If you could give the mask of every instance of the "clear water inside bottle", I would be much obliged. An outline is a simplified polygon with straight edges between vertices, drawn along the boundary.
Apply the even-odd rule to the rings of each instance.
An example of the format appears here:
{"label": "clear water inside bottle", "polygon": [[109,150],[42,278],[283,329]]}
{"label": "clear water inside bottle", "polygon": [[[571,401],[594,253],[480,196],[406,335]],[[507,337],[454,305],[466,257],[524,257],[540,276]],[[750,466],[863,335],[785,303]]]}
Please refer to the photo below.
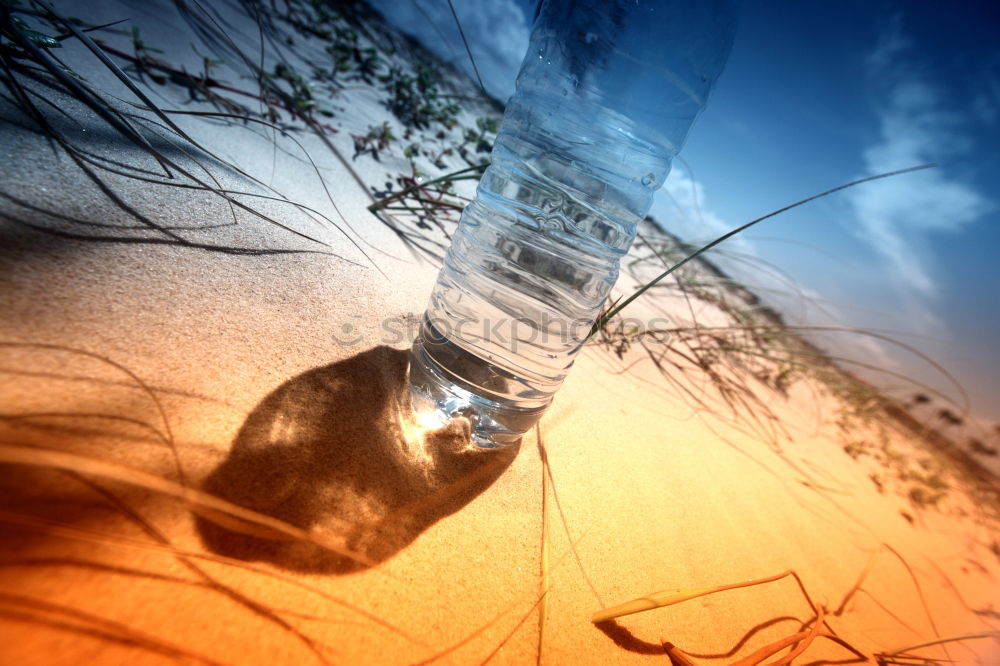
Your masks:
{"label": "clear water inside bottle", "polygon": [[419,336],[411,353],[411,387],[416,411],[435,411],[442,419],[464,417],[469,419],[476,445],[501,446],[515,441],[539,419],[567,374],[618,275],[619,262],[634,238],[637,223],[648,208],[652,191],[662,179],[649,174],[666,172],[670,154],[659,153],[620,130],[625,121],[596,132],[591,115],[588,134],[566,134],[565,117],[558,138],[525,126],[545,107],[519,112],[516,98],[507,112],[504,127],[494,147],[492,163],[480,183],[475,201],[466,208],[434,288]]}
{"label": "clear water inside bottle", "polygon": [[439,423],[458,417],[469,419],[476,445],[490,447],[511,444],[538,421],[563,381],[618,276],[619,265],[668,170],[723,64],[731,44],[735,15],[733,2],[677,4],[648,0],[550,0],[542,5],[517,83],[475,200],[465,208],[427,308],[422,330],[411,351],[410,383],[415,411],[435,415]]}

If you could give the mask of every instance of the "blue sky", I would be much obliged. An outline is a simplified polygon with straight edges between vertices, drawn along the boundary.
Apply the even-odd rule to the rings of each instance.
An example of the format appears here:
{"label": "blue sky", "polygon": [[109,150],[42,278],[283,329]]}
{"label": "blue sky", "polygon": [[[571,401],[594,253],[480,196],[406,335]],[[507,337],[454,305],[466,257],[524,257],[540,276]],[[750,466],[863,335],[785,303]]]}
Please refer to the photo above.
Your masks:
{"label": "blue sky", "polygon": [[[868,175],[933,161],[940,167],[864,185],[770,219],[730,246],[731,251],[748,254],[789,274],[815,302],[769,289],[787,289],[774,275],[740,274],[747,282],[756,283],[794,322],[862,327],[884,332],[929,354],[954,373],[970,393],[974,414],[1000,421],[1000,190],[1000,41],[1000,4],[985,2],[938,3],[877,0],[828,2],[746,1],[730,61],[652,211],[669,229],[691,241],[708,240],[753,218],[823,190]],[[501,99],[509,95],[527,41],[531,3],[526,0],[453,1],[489,90]],[[382,0],[375,2],[394,23],[409,29],[445,58],[466,69],[469,65],[445,0]],[[945,389],[947,383],[918,360],[861,338],[842,336],[824,343],[854,358],[887,366]]]}

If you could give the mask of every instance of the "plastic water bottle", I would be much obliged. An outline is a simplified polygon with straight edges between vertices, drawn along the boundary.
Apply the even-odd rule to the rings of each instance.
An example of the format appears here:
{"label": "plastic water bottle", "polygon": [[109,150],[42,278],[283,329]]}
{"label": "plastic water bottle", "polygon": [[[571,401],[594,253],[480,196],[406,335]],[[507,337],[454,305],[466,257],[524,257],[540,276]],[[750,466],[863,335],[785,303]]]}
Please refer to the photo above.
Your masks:
{"label": "plastic water bottle", "polygon": [[537,16],[526,55],[475,200],[465,208],[410,355],[410,387],[415,412],[434,415],[439,424],[461,415],[471,422],[474,443],[484,448],[513,444],[538,421],[567,374],[618,275],[619,266],[668,171],[728,56],[735,30],[737,7],[734,1],[687,0],[543,0]]}

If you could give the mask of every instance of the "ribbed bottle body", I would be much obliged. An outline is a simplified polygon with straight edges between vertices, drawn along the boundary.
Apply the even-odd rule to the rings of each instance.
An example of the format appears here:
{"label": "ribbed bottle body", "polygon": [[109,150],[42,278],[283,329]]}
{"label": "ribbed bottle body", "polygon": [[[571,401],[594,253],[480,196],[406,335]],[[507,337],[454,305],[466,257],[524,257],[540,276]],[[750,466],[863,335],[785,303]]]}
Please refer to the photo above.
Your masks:
{"label": "ribbed bottle body", "polygon": [[[517,84],[474,201],[465,208],[428,304],[420,334],[411,353],[411,387],[416,410],[431,410],[445,418],[461,415],[471,419],[476,444],[495,447],[513,442],[536,422],[563,381],[618,276],[619,266],[669,167],[725,58],[713,60],[707,76],[684,59],[674,77],[664,75],[665,62],[635,60],[653,47],[633,42],[657,38],[645,21],[672,15],[656,2],[574,2],[551,0],[543,4]],[[661,104],[662,123],[649,123],[649,104]],[[704,16],[732,28],[727,15],[695,10]],[[697,78],[691,86],[681,80],[684,76]]]}

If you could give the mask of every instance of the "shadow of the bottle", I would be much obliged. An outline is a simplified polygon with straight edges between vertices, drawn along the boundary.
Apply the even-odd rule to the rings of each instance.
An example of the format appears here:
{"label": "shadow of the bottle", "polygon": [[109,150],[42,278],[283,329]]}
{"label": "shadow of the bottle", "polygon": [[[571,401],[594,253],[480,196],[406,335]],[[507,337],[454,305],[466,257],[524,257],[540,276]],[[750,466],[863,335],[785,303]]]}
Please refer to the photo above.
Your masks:
{"label": "shadow of the bottle", "polygon": [[514,460],[520,445],[497,450],[481,450],[470,443],[467,421],[454,421],[447,428],[419,435],[408,432],[407,352],[379,346],[335,364],[310,370],[286,382],[262,400],[246,419],[225,461],[212,472],[202,487],[208,493],[307,530],[322,531],[325,543],[333,542],[359,557],[355,560],[310,542],[295,540],[212,515],[197,515],[197,525],[205,545],[216,553],[240,559],[266,561],[291,570],[325,573],[348,573],[385,560],[412,542],[419,534],[440,519],[457,511],[490,486]]}

